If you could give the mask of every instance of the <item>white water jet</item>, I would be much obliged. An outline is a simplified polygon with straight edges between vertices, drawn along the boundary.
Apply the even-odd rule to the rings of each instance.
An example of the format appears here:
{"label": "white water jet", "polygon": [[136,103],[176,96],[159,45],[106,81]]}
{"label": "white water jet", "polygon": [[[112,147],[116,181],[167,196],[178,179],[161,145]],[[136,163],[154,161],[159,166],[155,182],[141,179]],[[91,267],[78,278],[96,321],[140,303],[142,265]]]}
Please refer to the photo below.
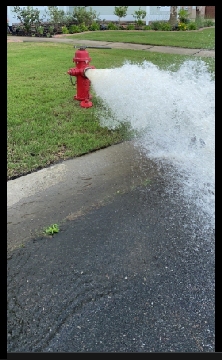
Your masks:
{"label": "white water jet", "polygon": [[92,86],[98,96],[102,101],[103,107],[97,111],[101,125],[113,129],[117,127],[122,123],[127,123],[141,134],[136,143],[148,157],[154,160],[164,167],[170,164],[171,176],[180,186],[180,191],[188,206],[194,205],[210,228],[214,228],[214,211],[215,201],[214,197],[215,169],[215,83],[202,60],[190,60],[184,62],[177,71],[162,70],[150,62],[145,61],[140,65],[132,64],[128,62],[119,68],[107,69],[95,69],[87,71],[87,77],[91,80]]}

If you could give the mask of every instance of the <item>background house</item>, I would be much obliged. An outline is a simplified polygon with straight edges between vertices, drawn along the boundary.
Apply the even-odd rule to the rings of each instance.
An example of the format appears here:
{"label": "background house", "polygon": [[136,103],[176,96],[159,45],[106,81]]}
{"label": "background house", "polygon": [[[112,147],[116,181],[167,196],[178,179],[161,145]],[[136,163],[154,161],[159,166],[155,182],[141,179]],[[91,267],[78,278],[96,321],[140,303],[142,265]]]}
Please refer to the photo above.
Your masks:
{"label": "background house", "polygon": [[[170,6],[129,6],[127,10],[127,13],[126,17],[122,18],[121,19],[122,22],[132,22],[136,21],[132,14],[140,8],[146,11],[146,17],[144,20],[147,25],[150,21],[161,20],[169,20],[170,14]],[[114,22],[118,21],[118,17],[114,14],[114,10],[115,6],[91,6],[92,10],[94,10],[98,13],[100,14],[99,17],[102,21],[114,21]],[[70,6],[69,11],[73,11],[74,6]]]}
{"label": "background house", "polygon": [[[134,22],[135,20],[132,14],[140,8],[146,11],[146,15],[145,22],[147,26],[151,21],[165,20],[169,20],[170,14],[170,6],[129,6],[128,8],[126,17],[121,19],[122,22]],[[215,19],[215,6],[178,6],[178,9],[183,8],[187,10],[190,14],[191,19],[195,19],[197,10],[201,16]],[[99,15],[100,21],[118,21],[118,17],[114,15],[114,10],[115,6],[91,6],[92,10],[95,10]],[[9,25],[15,24],[20,22],[15,16],[16,14],[12,11],[15,6],[7,6],[7,18],[9,22]],[[58,6],[59,9],[65,11],[65,13],[72,13],[75,6]],[[33,6],[34,8],[38,8],[40,11],[40,17],[44,15],[46,9],[47,11],[48,6]],[[47,18],[44,19],[47,20]]]}
{"label": "background house", "polygon": [[205,17],[203,18],[215,19],[215,6],[180,6],[180,8],[184,8],[184,9],[188,10],[191,19],[194,19],[198,16]]}

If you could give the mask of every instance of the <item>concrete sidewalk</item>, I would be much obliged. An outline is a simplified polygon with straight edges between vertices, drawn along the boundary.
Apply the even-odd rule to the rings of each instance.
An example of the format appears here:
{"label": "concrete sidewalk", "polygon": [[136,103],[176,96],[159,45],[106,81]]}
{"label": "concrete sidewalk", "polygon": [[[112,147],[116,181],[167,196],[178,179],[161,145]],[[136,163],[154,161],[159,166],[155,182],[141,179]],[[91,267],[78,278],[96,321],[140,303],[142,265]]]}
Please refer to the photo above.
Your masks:
{"label": "concrete sidewalk", "polygon": [[[133,141],[127,141],[73,159],[62,161],[62,162],[7,182],[7,204],[8,212],[7,225],[8,231],[7,236],[8,252],[26,243],[33,235],[37,229],[42,229],[46,224],[54,222],[60,223],[80,216],[96,207],[97,208],[120,193],[123,193],[145,182],[156,174],[155,166],[148,159],[141,157],[139,152],[134,148]],[[143,170],[147,167],[147,171]]]}
{"label": "concrete sidewalk", "polygon": [[177,54],[184,55],[191,55],[203,57],[215,57],[215,50],[199,49],[192,49],[175,47],[165,46],[158,46],[138,44],[103,41],[81,40],[68,38],[68,36],[47,38],[27,37],[12,36],[7,38],[7,42],[51,42],[66,43],[70,43],[77,47],[81,45],[89,47],[109,47],[112,49],[124,49],[141,50],[154,52],[165,53]]}

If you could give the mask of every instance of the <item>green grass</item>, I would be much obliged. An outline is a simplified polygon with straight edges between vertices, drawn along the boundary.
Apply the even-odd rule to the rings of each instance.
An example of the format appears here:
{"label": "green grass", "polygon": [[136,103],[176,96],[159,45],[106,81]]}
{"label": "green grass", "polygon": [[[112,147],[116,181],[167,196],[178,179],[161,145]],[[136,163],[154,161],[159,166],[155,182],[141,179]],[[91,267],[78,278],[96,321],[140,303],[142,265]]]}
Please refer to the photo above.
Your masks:
{"label": "green grass", "polygon": [[204,28],[200,30],[194,31],[143,31],[113,30],[99,31],[83,33],[79,33],[69,36],[69,38],[78,39],[104,41],[132,43],[142,44],[147,45],[171,46],[187,48],[215,49],[215,27],[211,28]]}
{"label": "green grass", "polygon": [[[75,51],[72,45],[60,43],[26,43],[8,43],[7,52],[7,151],[8,158],[7,167],[7,179],[11,179],[45,167],[53,163],[78,156],[130,139],[134,135],[126,125],[121,125],[117,130],[111,130],[100,126],[97,114],[102,103],[91,88],[93,107],[86,109],[80,107],[79,102],[73,99],[77,89],[71,85],[70,79],[67,73],[68,69],[75,66],[72,61]],[[98,68],[108,68],[119,67],[127,60],[138,64],[145,60],[150,61],[162,68],[166,68],[173,64],[176,69],[184,60],[190,57],[184,56],[131,50],[109,49],[90,49],[89,53],[92,60],[90,64]],[[202,58],[208,63],[210,71],[214,71],[214,58]]]}

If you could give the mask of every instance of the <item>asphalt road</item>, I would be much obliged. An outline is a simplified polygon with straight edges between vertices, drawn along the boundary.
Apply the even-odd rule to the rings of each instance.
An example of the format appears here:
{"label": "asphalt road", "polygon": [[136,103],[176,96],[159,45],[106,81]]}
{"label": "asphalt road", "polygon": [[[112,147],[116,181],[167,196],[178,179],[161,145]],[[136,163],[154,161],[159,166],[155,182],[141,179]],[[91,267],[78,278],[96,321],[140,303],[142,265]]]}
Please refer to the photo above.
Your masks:
{"label": "asphalt road", "polygon": [[[187,208],[177,187],[168,176],[134,147],[132,142],[126,142],[40,171],[8,182],[8,353],[47,352],[126,353],[135,352],[178,352],[192,353],[215,352],[214,229],[204,230],[195,208]],[[60,224],[60,232],[51,237],[42,235],[41,228],[54,222]]]}

